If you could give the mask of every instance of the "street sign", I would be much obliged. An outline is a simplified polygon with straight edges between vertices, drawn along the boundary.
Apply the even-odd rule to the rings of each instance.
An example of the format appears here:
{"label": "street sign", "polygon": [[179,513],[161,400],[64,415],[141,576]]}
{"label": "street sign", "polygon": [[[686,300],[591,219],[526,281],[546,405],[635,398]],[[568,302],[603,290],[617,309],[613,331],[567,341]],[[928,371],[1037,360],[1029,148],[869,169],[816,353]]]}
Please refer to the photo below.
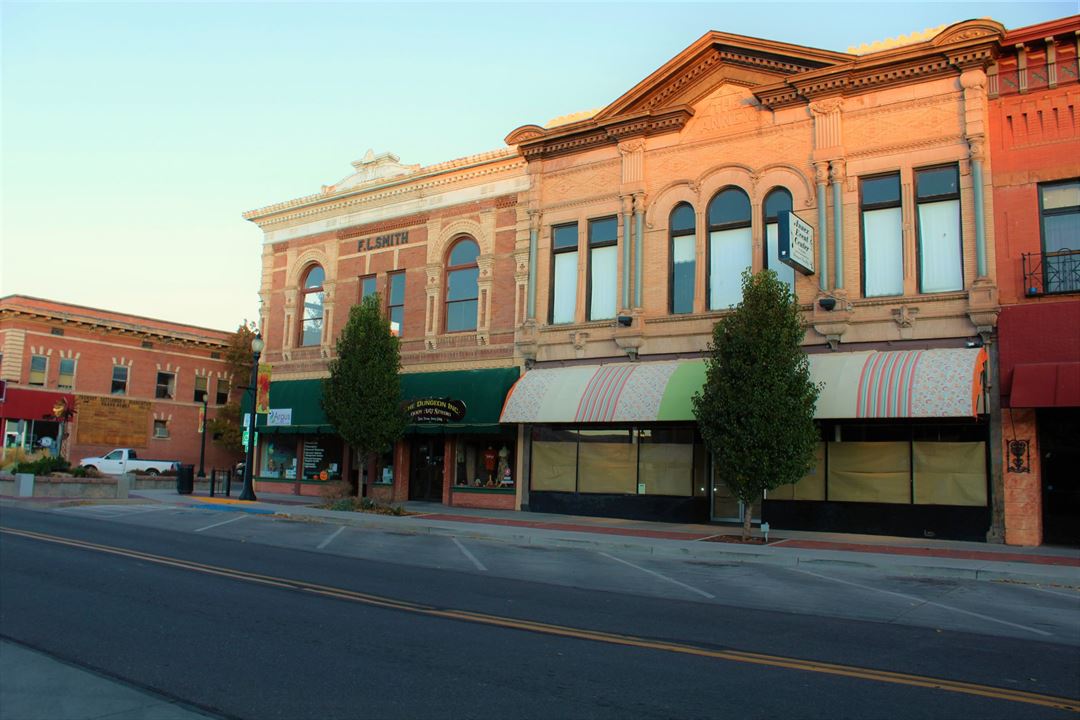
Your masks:
{"label": "street sign", "polygon": [[814,228],[790,211],[779,211],[778,216],[778,242],[779,260],[806,275],[814,275]]}

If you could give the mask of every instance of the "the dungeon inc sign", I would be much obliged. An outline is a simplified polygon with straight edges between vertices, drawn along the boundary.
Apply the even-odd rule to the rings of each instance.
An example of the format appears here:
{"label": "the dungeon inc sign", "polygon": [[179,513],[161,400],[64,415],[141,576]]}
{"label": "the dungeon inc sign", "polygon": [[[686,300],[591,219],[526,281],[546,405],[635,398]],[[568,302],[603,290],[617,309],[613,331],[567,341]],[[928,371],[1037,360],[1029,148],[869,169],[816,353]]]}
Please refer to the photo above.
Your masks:
{"label": "the dungeon inc sign", "polygon": [[447,398],[421,398],[405,403],[404,410],[411,423],[436,423],[459,422],[463,420],[466,414],[466,405],[464,401]]}

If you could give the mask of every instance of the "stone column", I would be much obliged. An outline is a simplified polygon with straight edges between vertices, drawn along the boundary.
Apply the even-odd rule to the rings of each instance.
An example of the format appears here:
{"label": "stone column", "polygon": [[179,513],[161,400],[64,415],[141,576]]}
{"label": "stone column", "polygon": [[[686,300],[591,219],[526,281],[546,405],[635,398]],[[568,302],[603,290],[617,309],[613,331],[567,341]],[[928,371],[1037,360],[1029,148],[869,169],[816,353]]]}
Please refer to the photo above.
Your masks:
{"label": "stone column", "polygon": [[833,226],[832,231],[834,246],[834,289],[839,290],[844,290],[843,242],[843,185],[845,178],[845,162],[842,158],[830,162],[831,172],[833,203]]}
{"label": "stone column", "polygon": [[630,308],[631,247],[632,209],[632,196],[623,194],[620,198],[620,211],[622,230],[622,276],[621,309],[626,310]]}
{"label": "stone column", "polygon": [[478,269],[478,301],[477,336],[478,344],[486,344],[489,332],[492,299],[493,275],[495,260],[494,254],[480,254],[477,259]]}
{"label": "stone column", "polygon": [[635,222],[634,233],[634,308],[639,310],[642,306],[643,240],[644,193],[635,193],[634,198],[634,218]]}
{"label": "stone column", "polygon": [[540,211],[529,210],[529,238],[527,292],[527,306],[526,319],[532,321],[536,320],[536,293],[538,250],[538,239],[542,215]]}
{"label": "stone column", "polygon": [[437,342],[436,337],[441,329],[441,298],[443,267],[441,263],[427,263],[426,268],[426,297],[425,320],[425,333],[426,349],[431,350],[437,349]]}
{"label": "stone column", "polygon": [[828,253],[827,230],[827,191],[829,162],[814,162],[817,197],[817,223],[818,261],[819,265],[818,270],[819,288],[822,293],[828,292]]}

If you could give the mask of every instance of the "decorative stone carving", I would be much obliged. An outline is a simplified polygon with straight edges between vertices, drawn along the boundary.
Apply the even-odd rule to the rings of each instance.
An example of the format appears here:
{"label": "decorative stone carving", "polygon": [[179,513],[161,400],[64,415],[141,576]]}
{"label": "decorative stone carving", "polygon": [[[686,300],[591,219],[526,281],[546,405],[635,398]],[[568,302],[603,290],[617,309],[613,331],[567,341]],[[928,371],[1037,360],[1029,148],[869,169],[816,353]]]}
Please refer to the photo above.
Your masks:
{"label": "decorative stone carving", "polygon": [[912,339],[913,335],[913,330],[917,316],[920,308],[904,305],[897,308],[892,309],[893,318],[899,327],[901,339]]}
{"label": "decorative stone carving", "polygon": [[827,185],[829,180],[829,162],[827,161],[814,162],[815,176],[815,183],[818,185]]}
{"label": "decorative stone carving", "polygon": [[842,159],[838,159],[830,161],[830,177],[832,182],[837,183],[843,183],[846,178],[846,162]]}
{"label": "decorative stone carving", "polygon": [[985,343],[990,343],[1000,310],[996,285],[988,278],[979,278],[973,283],[968,295],[968,317]]}
{"label": "decorative stone carving", "polygon": [[576,351],[583,351],[589,338],[589,333],[584,331],[573,331],[569,333],[569,337]]}
{"label": "decorative stone carving", "polygon": [[980,135],[968,137],[968,143],[970,151],[970,159],[974,161],[985,161],[985,138]]}

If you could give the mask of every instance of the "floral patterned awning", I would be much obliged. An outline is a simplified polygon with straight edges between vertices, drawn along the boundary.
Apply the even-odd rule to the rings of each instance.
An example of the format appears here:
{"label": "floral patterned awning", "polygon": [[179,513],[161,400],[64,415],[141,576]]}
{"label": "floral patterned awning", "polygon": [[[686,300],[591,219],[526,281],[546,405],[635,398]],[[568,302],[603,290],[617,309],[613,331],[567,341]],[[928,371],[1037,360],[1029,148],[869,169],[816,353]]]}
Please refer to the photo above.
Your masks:
{"label": "floral patterned awning", "polygon": [[[809,356],[812,378],[823,385],[815,414],[818,419],[974,416],[980,411],[986,353],[982,348],[822,353]],[[596,423],[694,421],[691,398],[705,381],[705,362],[700,360],[603,364],[529,370],[515,385],[508,396],[500,418],[501,423]]]}

